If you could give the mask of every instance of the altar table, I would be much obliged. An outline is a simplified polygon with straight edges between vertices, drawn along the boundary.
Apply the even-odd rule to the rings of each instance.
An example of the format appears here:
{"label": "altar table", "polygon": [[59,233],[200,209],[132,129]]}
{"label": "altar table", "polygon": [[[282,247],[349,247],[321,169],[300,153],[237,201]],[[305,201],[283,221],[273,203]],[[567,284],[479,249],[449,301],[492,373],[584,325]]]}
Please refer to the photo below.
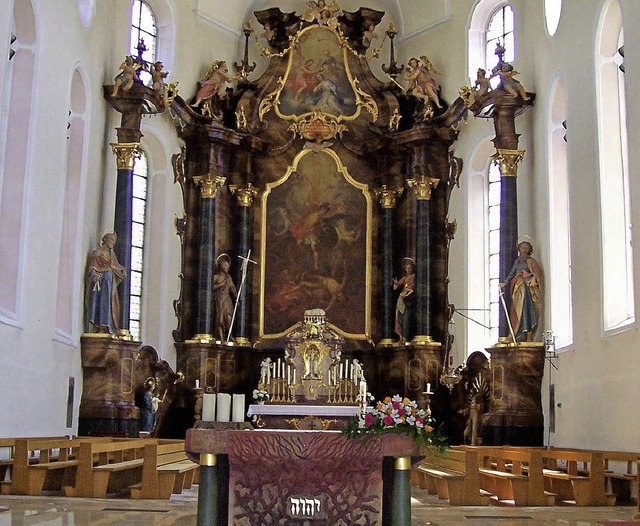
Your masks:
{"label": "altar table", "polygon": [[329,526],[378,524],[396,526],[409,526],[411,521],[410,508],[410,479],[411,457],[424,456],[425,452],[409,437],[392,434],[374,437],[347,439],[337,432],[252,430],[248,431],[226,431],[203,429],[189,429],[186,436],[186,450],[200,465],[200,484],[198,498],[198,526],[215,525],[254,526],[260,524],[289,525],[325,525]]}

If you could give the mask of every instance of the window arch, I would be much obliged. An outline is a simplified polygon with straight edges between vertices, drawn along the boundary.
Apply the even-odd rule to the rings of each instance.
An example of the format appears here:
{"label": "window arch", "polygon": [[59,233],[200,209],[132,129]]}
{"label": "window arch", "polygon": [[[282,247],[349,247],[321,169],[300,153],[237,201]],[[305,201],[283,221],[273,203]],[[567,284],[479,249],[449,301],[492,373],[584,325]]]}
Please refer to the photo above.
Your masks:
{"label": "window arch", "polygon": [[489,346],[498,342],[499,290],[499,215],[500,193],[500,173],[498,167],[492,164],[490,159],[496,149],[487,137],[475,147],[466,164],[468,183],[467,207],[468,241],[467,304],[468,312],[464,313],[470,320],[467,324],[467,349],[475,349],[480,345]]}
{"label": "window arch", "polygon": [[605,332],[620,329],[635,321],[635,309],[633,291],[633,283],[628,158],[626,112],[626,99],[624,74],[620,67],[622,60],[619,50],[624,44],[624,38],[621,9],[617,0],[609,0],[604,6],[597,33],[595,57],[599,151],[601,231],[602,253],[603,318]]}
{"label": "window arch", "polygon": [[507,0],[478,0],[472,11],[469,24],[468,41],[468,74],[470,79],[475,79],[477,69],[482,68],[488,71],[492,69],[498,61],[494,54],[498,40],[506,49],[504,57],[505,62],[512,62],[515,57],[515,12]]}
{"label": "window arch", "polygon": [[[157,31],[156,16],[150,4],[143,0],[133,0],[131,11],[131,23],[130,54],[134,56],[139,56],[150,65],[156,61],[157,39]],[[146,84],[150,84],[151,76],[147,71],[141,70],[139,74],[140,79]]]}
{"label": "window arch", "polygon": [[556,33],[560,20],[562,8],[562,0],[544,0],[544,7],[545,23],[548,34],[552,37]]}
{"label": "window arch", "polygon": [[15,0],[13,7],[12,33],[17,37],[11,47],[15,52],[7,67],[5,79],[6,83],[3,130],[2,137],[4,142],[0,143],[0,165],[2,169],[0,183],[0,251],[3,255],[3,261],[0,267],[0,319],[8,323],[17,324],[20,316],[21,304],[20,292],[22,280],[22,260],[24,252],[24,215],[26,211],[26,205],[29,174],[29,154],[32,117],[34,73],[37,59],[37,37],[35,16],[30,0]]}
{"label": "window arch", "polygon": [[551,94],[548,121],[549,152],[548,156],[549,198],[549,245],[552,249],[549,255],[549,271],[547,275],[550,305],[550,327],[556,337],[556,346],[561,349],[570,346],[573,342],[572,276],[571,271],[570,214],[566,124],[567,114],[567,91],[565,83],[562,78],[557,78],[551,88]]}
{"label": "window arch", "polygon": [[87,107],[86,91],[80,72],[76,69],[72,75],[67,134],[66,166],[64,200],[64,208],[60,241],[55,326],[56,336],[63,341],[70,343],[74,341],[76,329],[74,321],[74,301],[78,287],[76,283],[77,269],[74,264],[79,260],[77,251],[79,232],[79,225],[76,218],[80,216],[82,182],[84,178],[85,162],[85,144],[88,127],[86,123]]}

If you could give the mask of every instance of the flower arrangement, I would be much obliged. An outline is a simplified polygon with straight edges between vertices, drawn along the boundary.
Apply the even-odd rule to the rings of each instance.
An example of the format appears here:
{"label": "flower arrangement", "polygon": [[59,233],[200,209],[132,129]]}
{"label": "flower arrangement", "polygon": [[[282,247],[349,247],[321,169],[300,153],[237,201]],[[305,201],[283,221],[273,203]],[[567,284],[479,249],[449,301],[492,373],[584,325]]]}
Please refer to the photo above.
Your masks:
{"label": "flower arrangement", "polygon": [[253,399],[254,399],[259,402],[263,402],[269,400],[270,397],[268,392],[266,390],[260,389],[254,389],[253,392]]}
{"label": "flower arrangement", "polygon": [[429,410],[419,409],[416,402],[398,395],[380,400],[373,406],[367,406],[363,413],[351,419],[342,434],[349,438],[365,435],[379,435],[387,433],[405,434],[411,437],[419,444],[434,446],[441,449],[447,446],[446,438],[441,431],[440,427],[435,428],[435,422]]}

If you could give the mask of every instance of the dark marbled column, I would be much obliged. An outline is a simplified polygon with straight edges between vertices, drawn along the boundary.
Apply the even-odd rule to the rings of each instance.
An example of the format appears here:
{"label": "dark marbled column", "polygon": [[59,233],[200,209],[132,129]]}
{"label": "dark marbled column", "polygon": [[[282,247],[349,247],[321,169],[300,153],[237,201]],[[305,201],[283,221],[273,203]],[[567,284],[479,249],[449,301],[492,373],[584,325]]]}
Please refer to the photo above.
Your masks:
{"label": "dark marbled column", "polygon": [[131,273],[132,214],[133,194],[133,169],[135,160],[140,154],[139,145],[135,143],[118,143],[112,145],[112,150],[117,159],[117,167],[116,196],[114,222],[114,229],[117,235],[117,240],[114,250],[120,264],[124,266],[127,272],[126,277],[118,287],[121,310],[119,324],[119,328],[124,334],[128,334],[130,309]]}
{"label": "dark marbled column", "polygon": [[201,193],[200,234],[199,240],[197,296],[196,331],[195,339],[213,340],[213,284],[215,269],[215,202],[218,188],[224,184],[225,178],[216,177],[211,174],[206,175],[194,177],[195,183],[200,186]]}
{"label": "dark marbled column", "polygon": [[[501,173],[500,235],[500,279],[502,283],[510,271],[514,261],[517,257],[518,219],[517,188],[517,165],[524,155],[524,150],[499,149],[493,157],[494,161],[499,164]],[[508,320],[504,307],[509,305],[509,295],[505,289],[503,297],[506,302],[501,305],[499,323],[499,335],[501,342],[510,336],[510,330]]]}
{"label": "dark marbled column", "polygon": [[[238,294],[236,313],[234,321],[233,335],[237,344],[242,345],[250,345],[250,305],[247,300],[248,296],[247,289],[251,282],[250,275],[253,263],[239,259],[238,262],[235,282]],[[238,199],[238,255],[244,258],[248,257],[252,246],[252,210],[251,206],[257,193],[253,184],[249,183],[244,186],[230,186],[230,190]],[[243,268],[246,264],[246,277],[243,284]]]}
{"label": "dark marbled column", "polygon": [[431,327],[430,288],[430,270],[429,263],[431,259],[430,238],[430,205],[431,191],[439,184],[439,179],[422,176],[419,178],[408,181],[409,186],[413,188],[417,198],[416,219],[416,283],[415,287],[416,299],[416,335],[413,341],[419,344],[424,344],[432,342],[430,333]]}
{"label": "dark marbled column", "polygon": [[430,336],[430,305],[429,301],[430,293],[430,224],[429,220],[430,206],[430,201],[425,199],[418,199],[416,213],[416,328],[416,335]]}
{"label": "dark marbled column", "polygon": [[382,272],[383,284],[381,308],[381,318],[382,322],[381,339],[380,343],[383,345],[390,345],[393,341],[394,331],[395,309],[393,301],[393,266],[394,244],[394,232],[397,198],[402,193],[402,189],[398,190],[389,189],[385,184],[380,189],[376,189],[375,193],[380,202],[382,209],[381,220],[382,218]]}

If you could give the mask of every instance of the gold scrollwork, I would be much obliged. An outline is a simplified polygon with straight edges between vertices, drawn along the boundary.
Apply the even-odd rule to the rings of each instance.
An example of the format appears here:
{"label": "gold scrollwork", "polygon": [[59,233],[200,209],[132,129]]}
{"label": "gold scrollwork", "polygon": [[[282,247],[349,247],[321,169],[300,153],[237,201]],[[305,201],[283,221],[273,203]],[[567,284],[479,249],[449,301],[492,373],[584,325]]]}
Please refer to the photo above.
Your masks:
{"label": "gold scrollwork", "polygon": [[398,131],[400,123],[402,117],[400,113],[398,108],[395,108],[390,118],[388,127],[389,131],[393,132]]}
{"label": "gold scrollwork", "polygon": [[499,166],[501,174],[504,177],[508,176],[515,177],[517,176],[518,163],[524,158],[525,150],[497,149],[497,153],[491,156],[493,163]]}
{"label": "gold scrollwork", "polygon": [[266,95],[262,100],[260,104],[258,114],[260,122],[263,120],[265,114],[269,112],[273,107],[277,107],[279,103],[279,96],[282,89],[284,88],[285,82],[283,77],[279,77],[277,80],[278,88],[272,92]]}
{"label": "gold scrollwork", "polygon": [[297,121],[292,124],[289,128],[291,132],[298,134],[306,140],[328,140],[337,136],[348,129],[345,125],[339,123],[334,116],[324,113],[319,110],[314,110],[314,112],[302,117]]}
{"label": "gold scrollwork", "polygon": [[[308,430],[310,427],[300,427],[301,422],[319,422],[321,425],[321,431],[326,431],[330,429],[332,423],[337,423],[337,419],[323,419],[313,416],[309,415],[301,419],[295,418],[284,420],[294,429],[299,431],[302,430]],[[314,429],[313,425],[310,429]]]}
{"label": "gold scrollwork", "polygon": [[436,178],[432,178],[424,176],[419,177],[421,178],[407,180],[407,185],[414,190],[414,192],[418,200],[430,200],[432,191],[438,184],[440,180]]}
{"label": "gold scrollwork", "polygon": [[129,170],[133,169],[135,160],[140,158],[141,154],[143,153],[138,143],[111,143],[112,151],[116,157],[118,170]]}

